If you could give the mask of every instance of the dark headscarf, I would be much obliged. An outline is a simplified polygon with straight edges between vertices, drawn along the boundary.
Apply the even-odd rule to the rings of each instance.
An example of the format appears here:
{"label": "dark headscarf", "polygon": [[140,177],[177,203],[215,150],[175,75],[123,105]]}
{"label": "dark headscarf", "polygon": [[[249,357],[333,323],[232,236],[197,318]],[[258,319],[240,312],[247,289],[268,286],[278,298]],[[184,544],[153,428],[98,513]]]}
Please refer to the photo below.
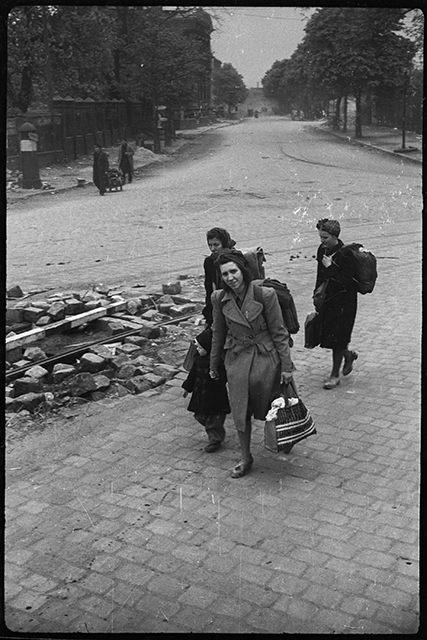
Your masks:
{"label": "dark headscarf", "polygon": [[206,235],[208,240],[214,238],[216,238],[221,241],[222,247],[224,249],[230,249],[234,247],[236,243],[231,237],[228,231],[222,228],[217,227],[209,230]]}
{"label": "dark headscarf", "polygon": [[340,234],[341,229],[340,224],[337,220],[325,218],[318,220],[316,227],[319,230],[324,231],[338,238]]}

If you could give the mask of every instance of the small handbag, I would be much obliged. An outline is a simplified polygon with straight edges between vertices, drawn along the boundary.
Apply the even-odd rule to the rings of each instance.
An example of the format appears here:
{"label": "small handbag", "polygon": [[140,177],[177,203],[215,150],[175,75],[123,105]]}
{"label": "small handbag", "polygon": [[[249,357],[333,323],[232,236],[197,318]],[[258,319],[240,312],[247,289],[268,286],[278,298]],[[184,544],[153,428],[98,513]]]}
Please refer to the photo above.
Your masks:
{"label": "small handbag", "polygon": [[304,347],[308,349],[312,349],[320,344],[320,328],[319,315],[317,312],[313,312],[307,315],[304,326],[305,337]]}
{"label": "small handbag", "polygon": [[307,408],[299,397],[297,391],[294,381],[293,380],[287,385],[283,385],[281,389],[282,393],[277,399],[272,402],[271,408],[266,417],[264,428],[264,442],[265,448],[271,451],[276,452],[284,451],[286,453],[290,451],[293,445],[311,435],[316,434],[315,423]]}
{"label": "small handbag", "polygon": [[319,312],[323,305],[326,299],[326,292],[329,279],[327,279],[316,288],[313,295],[313,301],[316,311]]}
{"label": "small handbag", "polygon": [[182,365],[184,369],[188,372],[190,371],[193,365],[195,357],[197,350],[193,340],[191,341],[187,352]]}

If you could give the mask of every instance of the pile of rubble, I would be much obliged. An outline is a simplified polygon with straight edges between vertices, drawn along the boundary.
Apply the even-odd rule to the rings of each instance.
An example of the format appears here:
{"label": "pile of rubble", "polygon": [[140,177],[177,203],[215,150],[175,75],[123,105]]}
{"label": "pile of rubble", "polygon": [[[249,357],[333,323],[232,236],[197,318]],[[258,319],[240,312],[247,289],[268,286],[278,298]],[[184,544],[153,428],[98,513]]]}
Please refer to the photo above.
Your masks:
{"label": "pile of rubble", "polygon": [[[197,301],[181,295],[181,281],[162,285],[162,293],[142,293],[139,286],[119,290],[97,287],[85,292],[70,292],[56,293],[41,300],[18,299],[21,290],[16,287],[9,291],[6,315],[6,378],[10,379],[6,387],[6,412],[27,411],[31,413],[43,411],[64,405],[140,393],[160,386],[180,372],[193,329],[203,318],[196,316],[202,306],[202,296]],[[56,362],[53,366],[45,363],[49,356],[47,350],[50,328],[55,335],[78,330],[78,336],[95,331],[102,341],[92,341],[86,345],[79,343],[79,357],[74,361]],[[168,343],[176,361],[167,363],[160,353]],[[29,324],[31,329],[20,334],[17,329]]]}

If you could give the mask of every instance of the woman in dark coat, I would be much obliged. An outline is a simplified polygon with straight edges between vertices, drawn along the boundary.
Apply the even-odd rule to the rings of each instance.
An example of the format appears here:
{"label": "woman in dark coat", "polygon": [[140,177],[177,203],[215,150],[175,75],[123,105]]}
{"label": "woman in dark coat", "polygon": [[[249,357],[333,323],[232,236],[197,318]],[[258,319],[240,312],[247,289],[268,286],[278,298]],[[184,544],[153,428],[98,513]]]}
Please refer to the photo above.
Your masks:
{"label": "woman in dark coat", "polygon": [[[224,291],[218,290],[212,294],[213,314],[213,334],[210,364],[210,374],[213,379],[218,379],[220,366],[223,359],[226,371],[231,411],[238,434],[241,450],[242,460],[237,464],[232,473],[232,478],[241,478],[252,468],[253,458],[250,451],[251,437],[251,419],[252,415],[257,419],[264,420],[272,401],[280,393],[280,384],[288,384],[292,379],[294,367],[290,356],[289,333],[285,327],[276,292],[271,288],[263,287],[252,282],[252,276],[245,257],[239,250],[224,250],[219,253],[217,260],[222,274]],[[262,302],[258,301],[254,289],[259,286]]]}
{"label": "woman in dark coat", "polygon": [[124,182],[126,182],[126,174],[128,177],[128,182],[131,183],[133,178],[134,170],[134,164],[133,160],[134,150],[132,146],[128,143],[126,139],[122,139],[121,144],[119,148],[118,159],[118,165],[124,177]]}
{"label": "woman in dark coat", "polygon": [[205,302],[205,306],[202,312],[208,326],[212,326],[212,310],[211,295],[213,291],[222,288],[223,284],[221,275],[219,269],[215,264],[215,260],[220,250],[225,249],[230,249],[234,247],[236,243],[231,237],[227,230],[222,228],[217,227],[209,230],[206,235],[207,241],[211,254],[205,258],[203,266],[204,270],[204,282],[206,295]]}
{"label": "woman in dark coat", "polygon": [[340,230],[339,221],[327,218],[318,221],[317,226],[321,243],[317,252],[317,260],[318,264],[315,291],[322,283],[326,283],[324,303],[318,308],[320,329],[320,346],[332,350],[332,368],[330,376],[324,384],[324,389],[332,389],[340,384],[339,376],[341,365],[344,359],[343,375],[347,375],[352,371],[353,363],[358,357],[357,351],[348,350],[357,310],[357,292],[355,280],[355,263],[351,251],[346,249],[343,243],[339,238]]}
{"label": "woman in dark coat", "polygon": [[109,163],[108,156],[99,144],[94,144],[93,163],[93,181],[95,185],[99,190],[101,196],[103,196],[106,190],[106,184],[107,180],[105,175],[109,168]]}

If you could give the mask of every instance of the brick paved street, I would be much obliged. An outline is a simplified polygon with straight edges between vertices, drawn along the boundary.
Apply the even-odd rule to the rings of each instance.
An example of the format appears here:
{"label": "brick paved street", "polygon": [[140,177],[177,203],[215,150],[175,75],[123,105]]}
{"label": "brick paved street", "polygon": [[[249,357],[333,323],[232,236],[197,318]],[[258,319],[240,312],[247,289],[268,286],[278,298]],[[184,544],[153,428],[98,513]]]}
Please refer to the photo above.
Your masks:
{"label": "brick paved street", "polygon": [[[321,385],[330,368],[330,352],[303,349],[303,330],[296,336],[293,351],[297,385],[316,422],[318,434],[297,445],[289,455],[269,453],[263,446],[263,424],[257,421],[253,438],[254,467],[243,479],[230,479],[230,470],[239,459],[237,437],[230,417],[226,421],[227,437],[224,448],[213,454],[204,453],[205,432],[190,414],[180,386],[185,373],[167,383],[163,389],[108,402],[89,403],[43,431],[7,441],[6,453],[6,488],[5,619],[9,632],[47,635],[53,633],[297,633],[416,634],[419,625],[418,534],[419,530],[421,305],[421,226],[417,210],[391,225],[376,242],[386,248],[378,262],[380,277],[373,295],[359,296],[359,310],[351,346],[360,354],[353,371],[336,390],[325,391]],[[302,270],[296,301],[301,321],[309,311],[314,270]]]}

